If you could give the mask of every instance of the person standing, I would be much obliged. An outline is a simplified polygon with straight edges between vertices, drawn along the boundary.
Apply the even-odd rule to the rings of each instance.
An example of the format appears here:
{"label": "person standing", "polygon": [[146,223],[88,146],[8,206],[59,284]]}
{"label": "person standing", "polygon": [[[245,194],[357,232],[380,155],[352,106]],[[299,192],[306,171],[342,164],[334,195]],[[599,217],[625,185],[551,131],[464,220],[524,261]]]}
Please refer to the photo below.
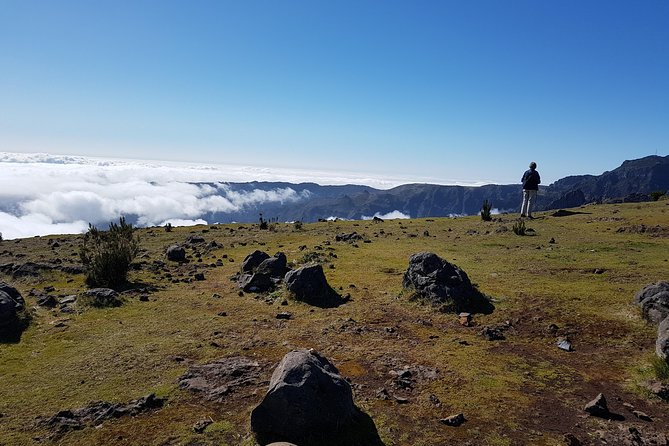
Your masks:
{"label": "person standing", "polygon": [[529,169],[524,173],[521,180],[523,187],[523,199],[521,209],[521,217],[525,217],[532,218],[532,211],[535,204],[538,191],[538,186],[540,183],[540,175],[536,169],[537,165],[534,161],[529,164]]}

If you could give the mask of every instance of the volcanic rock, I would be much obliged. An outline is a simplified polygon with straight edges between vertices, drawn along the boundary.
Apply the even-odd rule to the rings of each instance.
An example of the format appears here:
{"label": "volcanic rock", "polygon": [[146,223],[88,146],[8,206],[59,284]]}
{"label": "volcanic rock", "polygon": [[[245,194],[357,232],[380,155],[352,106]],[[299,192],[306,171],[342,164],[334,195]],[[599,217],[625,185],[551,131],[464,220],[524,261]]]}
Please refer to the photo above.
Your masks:
{"label": "volcanic rock", "polygon": [[287,259],[284,253],[278,252],[272,257],[270,257],[264,260],[258,265],[256,269],[256,273],[262,273],[267,275],[273,278],[282,279],[289,270],[287,266]]}
{"label": "volcanic rock", "polygon": [[660,323],[658,329],[658,333],[656,343],[656,353],[658,356],[666,361],[669,361],[669,316]]}
{"label": "volcanic rock", "polygon": [[669,315],[669,282],[661,281],[656,283],[647,285],[634,296],[634,303],[641,306],[643,318],[651,323],[658,324]]}
{"label": "volcanic rock", "polygon": [[166,254],[168,260],[178,262],[182,262],[186,260],[186,252],[184,248],[178,245],[172,245],[167,249]]}
{"label": "volcanic rock", "polygon": [[157,398],[154,393],[125,404],[114,404],[103,401],[94,402],[83,408],[68,410],[63,410],[48,418],[44,419],[38,419],[38,424],[42,424],[63,431],[81,429],[88,426],[97,426],[107,419],[116,418],[127,415],[134,416],[151,409],[157,409],[163,406],[165,399]]}
{"label": "volcanic rock", "polygon": [[409,260],[409,266],[404,275],[403,282],[404,288],[414,290],[415,296],[434,304],[446,304],[449,310],[472,312],[491,312],[494,307],[479,291],[475,289],[464,271],[433,253],[421,252],[411,256]]}
{"label": "volcanic rock", "polygon": [[253,274],[242,274],[238,279],[238,285],[243,291],[248,292],[262,293],[270,290],[274,287],[274,283],[268,275],[260,273]]}
{"label": "volcanic rock", "polygon": [[299,268],[288,272],[284,279],[288,290],[294,295],[297,300],[305,302],[309,304],[323,308],[334,307],[341,304],[345,301],[331,288],[326,279],[321,265],[317,264]]}
{"label": "volcanic rock", "polygon": [[606,418],[610,417],[610,412],[607,405],[607,402],[604,396],[600,392],[595,399],[591,401],[584,407],[584,411],[585,411],[594,416]]}
{"label": "volcanic rock", "polygon": [[288,353],[279,364],[272,376],[268,392],[259,406],[254,409],[251,415],[251,427],[259,443],[264,444],[281,441],[293,443],[302,446],[378,446],[382,444],[372,420],[355,406],[350,385],[339,373],[334,365],[313,350],[296,350]]}
{"label": "volcanic rock", "polygon": [[203,394],[204,399],[218,402],[222,402],[226,396],[241,387],[256,385],[258,383],[261,370],[260,364],[256,361],[245,357],[228,357],[206,364],[193,366],[183,375],[179,379],[179,387]]}
{"label": "volcanic rock", "polygon": [[259,250],[257,250],[246,256],[242,263],[241,268],[242,273],[249,273],[254,272],[259,265],[265,260],[270,258],[269,254]]}

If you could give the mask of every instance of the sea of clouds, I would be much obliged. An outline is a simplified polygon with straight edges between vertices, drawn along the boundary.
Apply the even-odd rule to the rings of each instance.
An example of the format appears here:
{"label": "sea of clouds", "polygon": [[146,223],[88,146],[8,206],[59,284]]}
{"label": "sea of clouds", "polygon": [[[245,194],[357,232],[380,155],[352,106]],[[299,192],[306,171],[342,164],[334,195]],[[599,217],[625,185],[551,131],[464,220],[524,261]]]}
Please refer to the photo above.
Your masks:
{"label": "sea of clouds", "polygon": [[[324,185],[361,184],[381,189],[386,189],[412,181],[406,178],[393,178],[319,171],[242,166],[190,164],[167,162],[106,159],[38,153],[16,153],[0,152],[0,232],[5,239],[9,239],[51,234],[80,233],[86,231],[89,224],[105,225],[123,215],[136,215],[140,226],[164,225],[168,222],[175,226],[206,224],[201,215],[210,212],[232,212],[249,205],[257,205],[268,202],[288,202],[300,200],[308,196],[308,191],[285,187],[269,191],[258,189],[246,192],[233,191],[226,183],[259,181],[312,182]],[[384,215],[385,218],[410,218],[404,215]]]}

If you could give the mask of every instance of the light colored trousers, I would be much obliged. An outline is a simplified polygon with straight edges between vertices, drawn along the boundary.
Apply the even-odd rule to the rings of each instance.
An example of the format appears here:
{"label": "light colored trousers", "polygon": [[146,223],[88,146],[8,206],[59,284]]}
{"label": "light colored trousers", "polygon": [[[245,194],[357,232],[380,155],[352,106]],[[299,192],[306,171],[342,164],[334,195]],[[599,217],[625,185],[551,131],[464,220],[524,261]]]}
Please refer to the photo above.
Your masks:
{"label": "light colored trousers", "polygon": [[523,200],[521,208],[521,214],[526,216],[531,217],[533,208],[536,201],[537,194],[538,190],[523,190]]}

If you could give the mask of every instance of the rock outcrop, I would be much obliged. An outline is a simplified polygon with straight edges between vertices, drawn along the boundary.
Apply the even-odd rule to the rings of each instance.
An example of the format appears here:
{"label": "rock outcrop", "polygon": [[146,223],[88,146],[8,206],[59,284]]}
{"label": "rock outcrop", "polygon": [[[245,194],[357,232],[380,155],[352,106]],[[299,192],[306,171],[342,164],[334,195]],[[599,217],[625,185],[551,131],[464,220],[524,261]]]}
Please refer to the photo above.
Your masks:
{"label": "rock outcrop", "polygon": [[328,283],[325,277],[321,264],[316,264],[296,269],[291,271],[286,274],[285,279],[286,287],[294,296],[298,300],[316,306],[323,308],[335,307],[345,302]]}
{"label": "rock outcrop", "polygon": [[193,366],[183,375],[179,379],[179,387],[201,394],[205,399],[220,402],[224,400],[226,396],[233,392],[238,388],[246,386],[255,385],[259,382],[261,367],[257,361],[244,357],[231,357],[222,359],[206,364]]}
{"label": "rock outcrop", "polygon": [[409,260],[409,266],[404,275],[403,282],[403,287],[414,291],[414,296],[434,304],[445,305],[447,309],[458,312],[464,311],[469,312],[480,312],[487,313],[492,311],[493,307],[489,300],[472,285],[466,273],[461,269],[433,253],[421,252],[411,256]]}
{"label": "rock outcrop", "polygon": [[17,289],[4,282],[0,282],[0,342],[7,341],[17,341],[30,320],[25,307],[25,301]]}
{"label": "rock outcrop", "polygon": [[280,252],[271,257],[266,253],[262,251],[257,250],[246,256],[242,264],[241,271],[237,278],[238,285],[243,291],[248,292],[264,293],[271,290],[282,281],[284,277],[289,270],[287,266],[287,259],[284,253]]}
{"label": "rock outcrop", "polygon": [[166,252],[167,260],[178,262],[182,262],[186,260],[186,253],[185,248],[178,245],[173,245],[168,248]]}
{"label": "rock outcrop", "polygon": [[641,307],[643,318],[649,322],[655,324],[659,323],[669,315],[669,282],[663,281],[647,285],[635,295],[634,302]]}
{"label": "rock outcrop", "polygon": [[335,366],[325,358],[312,350],[296,350],[288,353],[279,364],[272,376],[268,392],[259,406],[254,409],[251,415],[251,427],[259,443],[263,445],[274,442],[288,442],[303,446],[376,446],[382,444],[372,420],[354,405],[350,384],[339,374]]}
{"label": "rock outcrop", "polygon": [[669,362],[669,317],[667,317],[659,324],[657,337],[656,344],[656,354],[661,358]]}
{"label": "rock outcrop", "polygon": [[106,420],[126,416],[135,416],[143,412],[154,409],[159,409],[164,405],[165,399],[158,398],[155,394],[150,394],[136,400],[133,400],[126,404],[114,404],[104,401],[99,401],[91,403],[87,406],[82,408],[67,410],[63,410],[48,418],[38,419],[38,424],[44,425],[62,432],[69,430],[75,430],[82,429],[86,427],[97,426],[101,424]]}

